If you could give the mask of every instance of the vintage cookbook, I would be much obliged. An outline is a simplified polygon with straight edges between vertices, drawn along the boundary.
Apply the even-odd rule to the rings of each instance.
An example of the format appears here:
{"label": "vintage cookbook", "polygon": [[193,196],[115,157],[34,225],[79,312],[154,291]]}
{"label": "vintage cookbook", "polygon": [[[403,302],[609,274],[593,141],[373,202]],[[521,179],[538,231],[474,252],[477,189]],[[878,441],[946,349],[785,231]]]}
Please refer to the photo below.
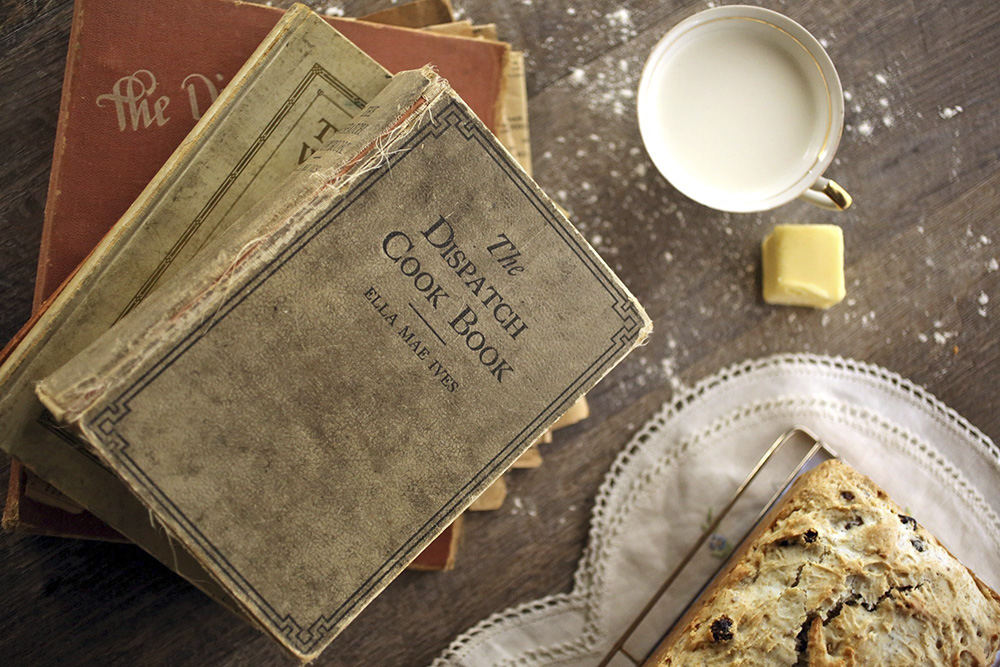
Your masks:
{"label": "vintage cookbook", "polygon": [[[173,550],[165,535],[148,524],[147,512],[109,472],[48,420],[33,393],[33,384],[85,348],[246,209],[266,195],[318,146],[354,117],[390,80],[387,72],[306,7],[299,5],[285,14],[154,179],[76,273],[5,350],[0,367],[0,447],[116,530],[161,558]],[[75,534],[100,527],[84,518]],[[62,516],[57,529],[71,528],[76,521]],[[43,510],[38,519],[56,519],[56,512]],[[184,574],[195,581],[205,579],[197,572]],[[93,537],[110,537],[96,530]]]}
{"label": "vintage cookbook", "polygon": [[[3,514],[3,529],[60,536],[121,541],[123,537],[80,506],[23,467],[17,459],[12,459]],[[362,18],[367,21],[417,28],[450,20],[452,10],[447,0],[417,0]],[[515,69],[514,58],[517,54],[511,51],[509,61],[505,66],[507,83],[503,87],[503,107],[497,120],[499,136],[530,174],[529,164],[522,157],[527,141],[526,132],[515,135],[507,132],[505,116],[513,98],[523,100],[524,78],[523,69]],[[88,236],[88,229],[102,232],[107,226],[106,221],[75,216],[72,221],[73,229],[62,228],[61,233],[47,236],[40,263],[44,270],[47,257],[74,256],[82,250],[79,239]],[[457,540],[451,538],[452,531],[446,531],[411,563],[411,568],[424,570],[449,569],[453,566]],[[64,275],[70,267],[51,266],[48,275],[53,280]],[[137,142],[149,140],[156,141],[157,133],[137,133],[133,140]],[[134,144],[129,156],[137,154]],[[36,313],[43,308],[36,302]],[[0,354],[1,363],[7,354]],[[490,83],[487,76],[482,85]]]}
{"label": "vintage cookbook", "polygon": [[184,552],[203,567],[240,610],[301,659],[312,659],[424,547],[510,466],[552,423],[649,334],[650,321],[631,294],[469,108],[432,69],[398,74],[360,115],[278,187],[273,198],[260,202],[93,344],[37,386],[37,395],[59,423],[125,484]]}
{"label": "vintage cookbook", "polygon": [[[108,540],[124,540],[121,535],[22,466],[17,459],[12,459],[3,516],[3,529],[60,536]],[[525,161],[524,154],[527,144],[526,125],[523,132],[516,134],[507,131],[510,104],[524,101],[524,68],[516,68],[515,53],[511,52],[506,67],[507,84],[503,86],[503,107],[497,121],[499,125],[497,132],[507,148],[511,150],[530,174],[530,163]],[[420,27],[451,19],[451,8],[446,0],[417,0],[363,18],[363,20],[410,27]],[[107,226],[104,220],[75,216],[72,221],[73,229],[63,228],[60,234],[47,235],[40,263],[44,270],[47,257],[73,256],[82,250],[79,239],[88,236],[88,230],[103,231]],[[458,540],[450,539],[451,531],[446,531],[411,563],[411,568],[424,570],[451,569]],[[157,133],[136,133],[133,142],[156,141]],[[48,274],[51,279],[63,276],[68,268],[51,266]],[[130,150],[130,156],[137,154],[137,150]],[[103,191],[102,195],[118,196]],[[36,312],[42,308],[36,302]],[[1,364],[6,355],[0,355]]]}
{"label": "vintage cookbook", "polygon": [[[35,301],[36,307],[62,282],[129,207],[220,92],[281,17],[282,10],[257,4],[227,0],[159,0],[150,3],[131,0],[75,0],[74,11],[36,280]],[[504,83],[504,67],[509,47],[502,43],[440,35],[399,27],[338,18],[324,19],[392,73],[433,63],[490,128],[496,130]]]}
{"label": "vintage cookbook", "polygon": [[[122,536],[59,492],[39,494],[38,489],[51,490],[46,483],[22,467],[18,459],[12,459],[3,518],[3,528],[10,530],[18,529],[36,533],[93,539],[122,540]],[[48,275],[48,283],[62,279],[75,267],[48,262],[51,258],[72,257],[91,250],[80,239],[92,238],[95,245],[110,223],[102,218],[76,215],[55,234],[47,234],[40,258],[40,272]],[[412,22],[435,23],[450,16],[450,5],[444,0],[419,0],[411,4],[399,6],[378,14],[365,17],[366,21],[387,22],[402,26],[404,21]],[[155,132],[135,132],[130,139],[130,149],[121,168],[129,168],[127,161],[140,157],[147,148],[139,144],[150,142],[157,148],[167,135]],[[79,35],[83,30],[83,3],[79,3],[75,19],[73,45],[87,44],[91,52],[87,57],[92,57],[98,41],[93,35]],[[451,561],[441,557],[440,547],[420,556],[416,564],[425,569],[446,567]],[[94,196],[115,198],[119,196],[114,184],[103,181],[93,192]],[[316,146],[316,137],[322,138],[330,133],[330,128],[320,124],[308,144]],[[294,168],[290,160],[281,174]],[[256,12],[257,8],[247,5],[245,10]],[[198,77],[192,77],[188,84],[198,83]],[[76,78],[67,70],[67,81]],[[218,81],[216,88],[221,90],[224,82]],[[193,95],[196,89],[188,87],[188,93]],[[206,199],[212,195],[209,190],[203,194]],[[43,308],[36,301],[36,313]],[[187,54],[178,46],[178,55]],[[46,293],[39,296],[47,299],[51,295]],[[414,47],[420,50],[422,43],[416,43]],[[60,137],[66,128],[60,125]],[[258,177],[256,184],[259,188],[262,178]],[[0,364],[7,355],[0,354]],[[109,113],[107,121],[111,122],[113,114]],[[109,51],[111,43],[102,46]],[[71,48],[70,61],[75,49]]]}

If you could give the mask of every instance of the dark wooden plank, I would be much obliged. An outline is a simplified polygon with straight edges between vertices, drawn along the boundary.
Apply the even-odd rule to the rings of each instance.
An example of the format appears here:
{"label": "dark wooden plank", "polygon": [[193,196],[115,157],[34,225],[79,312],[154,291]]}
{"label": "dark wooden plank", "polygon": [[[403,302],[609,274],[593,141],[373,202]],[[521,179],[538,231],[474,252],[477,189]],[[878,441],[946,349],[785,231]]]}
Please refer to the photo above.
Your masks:
{"label": "dark wooden plank", "polygon": [[0,165],[0,340],[6,342],[29,316],[43,212],[53,148],[64,63],[71,16],[71,4],[64,2],[14,2],[5,4],[0,13],[0,136],[5,158]]}
{"label": "dark wooden plank", "polygon": [[[797,19],[826,43],[849,93],[847,129],[832,174],[856,195],[856,208],[840,216],[796,204],[762,214],[727,216],[688,201],[659,178],[642,148],[635,122],[634,91],[645,55],[670,25],[708,4],[643,0],[625,3],[468,0],[454,3],[464,16],[498,23],[502,34],[527,51],[536,175],[643,301],[656,322],[654,337],[592,392],[592,419],[558,434],[541,469],[511,474],[509,503],[499,512],[470,516],[455,572],[404,574],[347,629],[318,664],[414,665],[428,662],[456,634],[494,610],[567,589],[586,539],[592,499],[610,463],[634,431],[678,390],[725,365],[774,352],[809,351],[843,355],[882,364],[922,384],[994,438],[1000,436],[1000,400],[994,386],[1000,363],[994,312],[1000,296],[1000,230],[994,210],[1000,198],[998,104],[1000,86],[995,64],[1000,56],[1000,4],[987,0],[956,3],[876,2],[762,2]],[[9,664],[292,664],[266,640],[134,547],[24,536],[0,537],[0,581],[7,610],[0,615],[0,650]],[[28,314],[70,16],[70,2],[17,0],[0,11],[0,143],[6,151],[0,181],[0,338],[9,338]],[[842,223],[847,240],[848,300],[826,313],[765,306],[759,296],[759,241],[773,224],[793,220]],[[314,8],[352,15],[383,8],[389,2],[356,0],[340,3],[312,2]]]}

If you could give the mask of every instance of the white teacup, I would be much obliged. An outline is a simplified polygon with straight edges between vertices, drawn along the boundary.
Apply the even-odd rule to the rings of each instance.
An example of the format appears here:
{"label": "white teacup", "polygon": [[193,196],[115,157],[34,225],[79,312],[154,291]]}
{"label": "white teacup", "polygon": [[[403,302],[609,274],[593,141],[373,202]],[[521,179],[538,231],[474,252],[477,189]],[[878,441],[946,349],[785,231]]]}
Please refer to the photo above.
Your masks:
{"label": "white teacup", "polygon": [[844,114],[843,94],[839,78],[828,55],[816,39],[800,25],[779,13],[758,7],[737,5],[707,9],[679,23],[655,46],[644,67],[638,90],[639,128],[648,153],[659,171],[682,193],[707,206],[725,211],[744,212],[768,210],[798,197],[824,208],[842,210],[851,205],[851,196],[837,184],[821,175],[832,161],[842,133]]}

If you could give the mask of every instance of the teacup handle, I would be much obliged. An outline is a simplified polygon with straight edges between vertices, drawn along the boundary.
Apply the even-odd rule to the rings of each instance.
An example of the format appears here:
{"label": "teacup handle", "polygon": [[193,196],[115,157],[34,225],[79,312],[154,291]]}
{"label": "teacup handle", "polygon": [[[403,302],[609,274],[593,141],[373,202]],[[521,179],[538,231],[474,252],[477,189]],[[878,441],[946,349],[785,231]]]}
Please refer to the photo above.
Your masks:
{"label": "teacup handle", "polygon": [[834,181],[821,176],[812,186],[800,195],[800,199],[822,208],[832,210],[844,210],[850,207],[853,200],[850,194]]}

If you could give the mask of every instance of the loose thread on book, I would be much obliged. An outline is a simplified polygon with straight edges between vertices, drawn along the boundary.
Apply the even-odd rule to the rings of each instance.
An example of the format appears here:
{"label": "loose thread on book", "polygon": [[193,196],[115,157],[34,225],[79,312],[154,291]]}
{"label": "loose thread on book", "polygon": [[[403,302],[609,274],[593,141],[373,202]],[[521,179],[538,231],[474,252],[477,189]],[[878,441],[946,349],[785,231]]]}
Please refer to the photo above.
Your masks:
{"label": "loose thread on book", "polygon": [[433,95],[423,94],[410,106],[396,117],[387,130],[378,136],[364,148],[329,180],[327,186],[345,190],[366,174],[377,169],[390,162],[392,156],[405,150],[393,151],[392,146],[405,138],[412,128],[421,124],[426,116],[433,124],[433,116],[431,112],[431,100],[445,87],[439,83]]}
{"label": "loose thread on book", "polygon": [[[365,175],[380,168],[406,149],[393,150],[394,146],[405,139],[413,128],[420,125],[427,117],[433,122],[430,108],[435,97],[447,87],[442,83],[428,89],[410,106],[395,117],[389,127],[338,169],[335,176],[329,179],[320,172],[313,173],[321,182],[317,190],[302,197],[312,199],[325,189],[330,188],[340,191],[347,189]],[[185,316],[198,309],[210,299],[216,300],[211,314],[204,322],[213,322],[223,307],[231,287],[228,283],[240,267],[265,243],[280,243],[281,232],[287,229],[288,217],[282,216],[279,226],[269,229],[244,243],[224,271],[184,303],[180,304],[169,318],[148,329],[142,339],[149,341],[164,341],[171,327],[180,325]],[[123,355],[112,371],[119,376],[124,376],[161,348],[159,344],[147,345],[139,344],[145,353]],[[97,388],[80,386],[77,398],[68,414],[80,415],[108,388],[103,385]]]}
{"label": "loose thread on book", "polygon": [[147,508],[148,515],[151,526],[154,530],[162,532],[166,538],[167,543],[170,550],[172,563],[172,569],[176,572],[180,572],[176,553],[174,545],[174,540],[164,524],[157,519],[151,509]]}
{"label": "loose thread on book", "polygon": [[[229,286],[226,284],[239,267],[266,239],[268,234],[256,236],[244,244],[237,253],[234,259],[220,276],[213,281],[188,307],[193,308],[201,298],[206,298],[221,285],[223,295],[228,294]],[[226,303],[224,298],[216,299],[216,306],[206,321],[214,322],[219,312]],[[184,311],[182,310],[176,316],[182,315]]]}

